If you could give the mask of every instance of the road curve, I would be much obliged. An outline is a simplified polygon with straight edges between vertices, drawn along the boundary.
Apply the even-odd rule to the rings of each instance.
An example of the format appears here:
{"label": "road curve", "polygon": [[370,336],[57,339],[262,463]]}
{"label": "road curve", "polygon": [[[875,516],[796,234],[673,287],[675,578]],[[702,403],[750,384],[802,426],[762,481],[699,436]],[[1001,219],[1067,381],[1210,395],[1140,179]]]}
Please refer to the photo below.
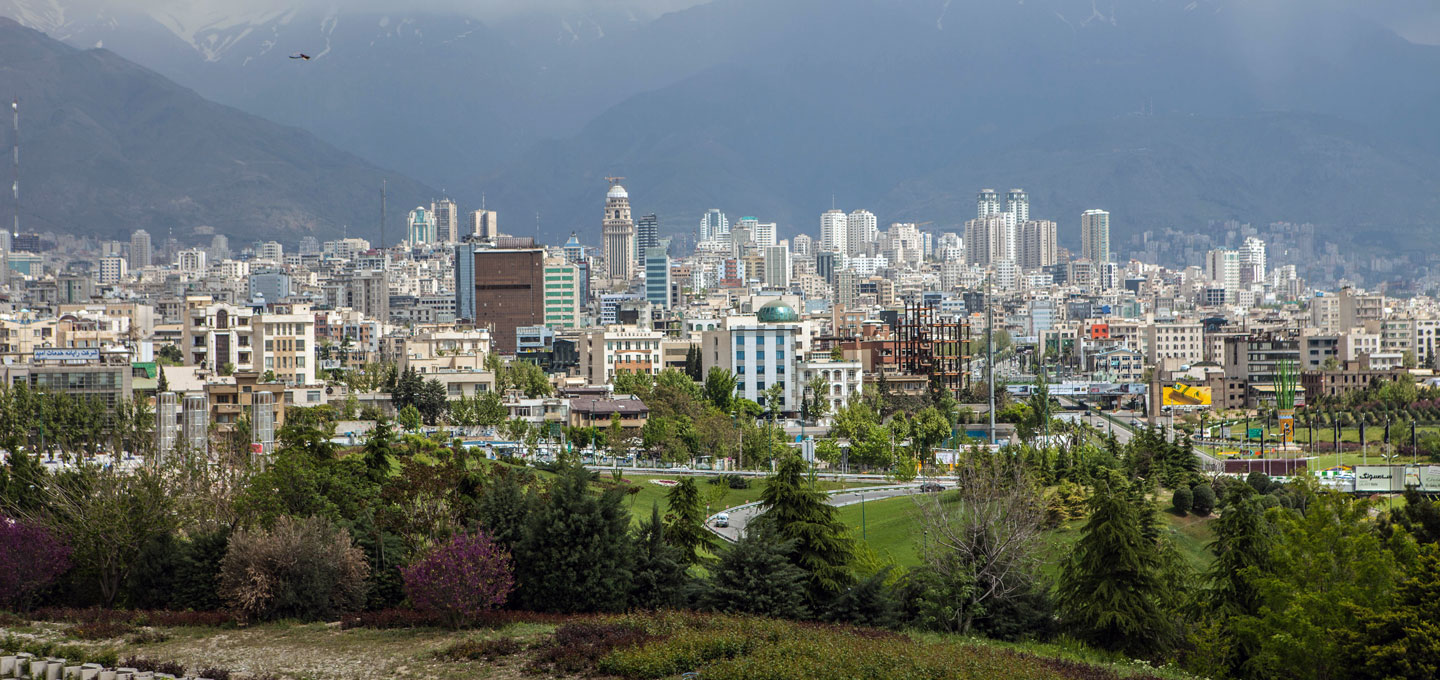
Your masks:
{"label": "road curve", "polygon": [[[827,504],[837,507],[855,504],[864,501],[875,501],[905,495],[920,493],[918,483],[899,486],[873,487],[865,489],[837,490],[827,492]],[[737,541],[749,523],[764,511],[758,501],[722,510],[729,515],[729,527],[715,527],[715,518],[721,513],[716,513],[707,518],[706,526],[716,535],[728,542]]]}

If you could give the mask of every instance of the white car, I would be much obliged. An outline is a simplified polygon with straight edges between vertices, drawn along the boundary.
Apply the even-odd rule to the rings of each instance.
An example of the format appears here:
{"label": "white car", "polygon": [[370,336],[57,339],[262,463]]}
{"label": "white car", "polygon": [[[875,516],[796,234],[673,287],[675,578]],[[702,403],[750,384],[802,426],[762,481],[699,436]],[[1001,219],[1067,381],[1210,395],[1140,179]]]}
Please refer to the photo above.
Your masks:
{"label": "white car", "polygon": [[719,513],[714,520],[714,525],[718,528],[725,528],[729,526],[729,517],[728,513]]}

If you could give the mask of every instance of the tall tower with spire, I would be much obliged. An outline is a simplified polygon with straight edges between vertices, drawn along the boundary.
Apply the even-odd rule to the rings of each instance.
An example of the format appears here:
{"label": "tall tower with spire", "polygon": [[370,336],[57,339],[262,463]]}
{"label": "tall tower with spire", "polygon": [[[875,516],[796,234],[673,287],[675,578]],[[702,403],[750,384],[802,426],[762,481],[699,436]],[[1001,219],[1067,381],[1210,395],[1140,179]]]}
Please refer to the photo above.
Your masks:
{"label": "tall tower with spire", "polygon": [[627,191],[619,182],[624,177],[606,177],[610,184],[606,198],[604,219],[602,225],[604,254],[608,279],[627,282],[635,277],[636,228],[633,220]]}

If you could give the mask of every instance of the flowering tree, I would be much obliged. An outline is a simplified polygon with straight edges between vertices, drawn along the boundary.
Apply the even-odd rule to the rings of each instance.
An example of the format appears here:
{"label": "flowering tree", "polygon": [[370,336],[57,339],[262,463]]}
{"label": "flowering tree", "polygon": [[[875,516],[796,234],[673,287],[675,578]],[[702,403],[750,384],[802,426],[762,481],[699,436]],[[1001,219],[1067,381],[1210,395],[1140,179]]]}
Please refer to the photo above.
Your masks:
{"label": "flowering tree", "polygon": [[441,615],[453,626],[476,619],[485,612],[503,605],[514,586],[512,557],[504,547],[492,541],[487,533],[479,532],[455,535],[449,542],[441,544],[402,570],[406,594],[416,609]]}
{"label": "flowering tree", "polygon": [[46,528],[25,524],[0,514],[0,606],[9,609],[21,609],[29,606],[33,597],[70,568],[70,548]]}

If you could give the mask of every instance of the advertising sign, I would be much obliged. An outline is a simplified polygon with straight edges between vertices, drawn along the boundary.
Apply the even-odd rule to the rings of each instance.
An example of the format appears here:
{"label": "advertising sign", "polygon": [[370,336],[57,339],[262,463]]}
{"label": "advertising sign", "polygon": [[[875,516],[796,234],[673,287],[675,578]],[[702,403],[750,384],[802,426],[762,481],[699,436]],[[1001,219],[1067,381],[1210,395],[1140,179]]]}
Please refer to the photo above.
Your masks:
{"label": "advertising sign", "polygon": [[1404,490],[1403,466],[1367,465],[1356,466],[1356,491],[1374,493],[1399,492]]}
{"label": "advertising sign", "polygon": [[1418,485],[1420,491],[1435,493],[1440,493],[1440,466],[1431,465],[1427,466],[1414,466],[1419,478]]}
{"label": "advertising sign", "polygon": [[98,361],[100,356],[98,348],[44,348],[34,350],[33,359],[37,361]]}
{"label": "advertising sign", "polygon": [[1261,439],[1263,436],[1263,428],[1248,428],[1246,437],[1249,439]]}
{"label": "advertising sign", "polygon": [[1162,396],[1162,406],[1210,406],[1212,399],[1211,390],[1207,387],[1202,387],[1177,384],[1171,386],[1164,386]]}

